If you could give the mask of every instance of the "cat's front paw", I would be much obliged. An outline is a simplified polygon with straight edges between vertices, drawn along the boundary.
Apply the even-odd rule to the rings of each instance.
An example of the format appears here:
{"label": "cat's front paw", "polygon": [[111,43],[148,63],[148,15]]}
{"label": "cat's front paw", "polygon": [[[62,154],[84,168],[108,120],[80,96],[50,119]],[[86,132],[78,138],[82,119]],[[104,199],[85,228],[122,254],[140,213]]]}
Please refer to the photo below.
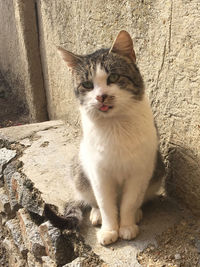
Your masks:
{"label": "cat's front paw", "polygon": [[133,239],[138,235],[139,231],[139,227],[135,224],[134,225],[128,226],[124,226],[120,227],[119,232],[119,237],[125,240],[129,240]]}
{"label": "cat's front paw", "polygon": [[115,230],[105,230],[101,229],[98,233],[98,235],[97,235],[99,243],[105,246],[106,245],[108,245],[117,241],[118,237],[118,232]]}
{"label": "cat's front paw", "polygon": [[99,208],[94,208],[94,206],[91,210],[90,215],[90,220],[92,224],[93,225],[95,226],[103,224],[102,223],[101,214]]}

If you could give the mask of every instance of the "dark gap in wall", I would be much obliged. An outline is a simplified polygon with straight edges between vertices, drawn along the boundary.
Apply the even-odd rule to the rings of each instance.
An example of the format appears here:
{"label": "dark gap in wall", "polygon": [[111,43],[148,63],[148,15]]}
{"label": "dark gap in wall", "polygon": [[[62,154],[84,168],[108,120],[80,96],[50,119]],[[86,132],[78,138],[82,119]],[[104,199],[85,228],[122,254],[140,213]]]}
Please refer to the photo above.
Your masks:
{"label": "dark gap in wall", "polygon": [[34,5],[35,9],[36,26],[37,34],[38,46],[38,50],[41,67],[41,70],[43,85],[45,95],[46,105],[47,120],[49,120],[49,116],[47,106],[47,101],[46,90],[47,90],[45,86],[45,82],[44,71],[43,72],[44,67],[43,64],[44,64],[42,59],[41,50],[41,44],[40,31],[39,18],[38,5],[37,0],[36,0]]}

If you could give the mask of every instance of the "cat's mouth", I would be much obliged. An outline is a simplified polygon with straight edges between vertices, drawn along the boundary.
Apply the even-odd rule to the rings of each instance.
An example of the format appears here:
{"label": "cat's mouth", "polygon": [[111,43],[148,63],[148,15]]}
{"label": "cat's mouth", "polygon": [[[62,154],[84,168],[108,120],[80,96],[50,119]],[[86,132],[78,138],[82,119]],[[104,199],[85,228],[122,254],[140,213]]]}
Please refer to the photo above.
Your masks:
{"label": "cat's mouth", "polygon": [[99,107],[99,110],[103,112],[107,112],[109,110],[113,108],[113,106],[104,105],[103,103],[103,105]]}

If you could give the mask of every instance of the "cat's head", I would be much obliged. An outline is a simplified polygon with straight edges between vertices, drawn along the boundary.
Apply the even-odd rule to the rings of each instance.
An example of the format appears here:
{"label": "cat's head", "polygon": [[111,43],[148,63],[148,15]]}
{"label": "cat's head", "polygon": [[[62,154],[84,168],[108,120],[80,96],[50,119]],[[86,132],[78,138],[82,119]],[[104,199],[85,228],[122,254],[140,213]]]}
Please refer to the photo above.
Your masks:
{"label": "cat's head", "polygon": [[76,82],[75,93],[80,102],[81,108],[85,110],[88,114],[96,118],[107,117],[109,118],[120,114],[124,114],[129,111],[137,101],[141,101],[143,97],[144,91],[143,81],[139,71],[136,65],[136,59],[132,40],[128,32],[123,30],[119,32],[117,37],[110,49],[101,49],[91,54],[82,56],[74,54],[62,48],[58,48],[61,54],[68,67],[72,68],[74,74],[76,78]]}

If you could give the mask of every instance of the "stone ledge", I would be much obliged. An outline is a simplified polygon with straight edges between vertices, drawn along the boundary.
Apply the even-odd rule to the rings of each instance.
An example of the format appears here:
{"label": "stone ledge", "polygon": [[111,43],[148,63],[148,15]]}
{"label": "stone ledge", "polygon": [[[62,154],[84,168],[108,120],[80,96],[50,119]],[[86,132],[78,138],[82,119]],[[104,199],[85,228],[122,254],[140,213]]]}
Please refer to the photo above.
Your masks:
{"label": "stone ledge", "polygon": [[3,242],[4,247],[5,247],[8,252],[9,256],[9,266],[22,267],[26,266],[26,261],[23,257],[19,252],[16,247],[12,239],[11,239],[7,237],[6,237]]}
{"label": "stone ledge", "polygon": [[9,199],[4,189],[5,188],[0,188],[0,212],[5,214],[9,215],[11,214],[11,210],[10,203]]}
{"label": "stone ledge", "polygon": [[20,224],[19,226],[19,222],[16,217],[15,219],[8,220],[5,225],[9,232],[15,245],[19,251],[20,254],[25,258],[26,255],[28,250],[24,244],[21,233]]}
{"label": "stone ledge", "polygon": [[32,221],[29,214],[28,213],[25,209],[20,209],[19,211],[18,209],[17,215],[19,222],[22,238],[25,245],[29,252],[31,252],[35,257],[35,258],[39,259],[43,256],[46,256],[45,249],[42,241],[40,236],[38,226],[33,222]]}
{"label": "stone ledge", "polygon": [[40,225],[40,234],[44,244],[46,253],[57,265],[62,266],[63,265],[71,259],[71,261],[74,257],[74,244],[68,239],[66,235],[62,234],[60,230],[55,227],[48,221]]}
{"label": "stone ledge", "polygon": [[16,156],[16,152],[13,150],[9,150],[5,148],[1,148],[0,151],[0,174],[2,173],[3,169],[3,168],[5,165],[6,164],[12,159]]}

